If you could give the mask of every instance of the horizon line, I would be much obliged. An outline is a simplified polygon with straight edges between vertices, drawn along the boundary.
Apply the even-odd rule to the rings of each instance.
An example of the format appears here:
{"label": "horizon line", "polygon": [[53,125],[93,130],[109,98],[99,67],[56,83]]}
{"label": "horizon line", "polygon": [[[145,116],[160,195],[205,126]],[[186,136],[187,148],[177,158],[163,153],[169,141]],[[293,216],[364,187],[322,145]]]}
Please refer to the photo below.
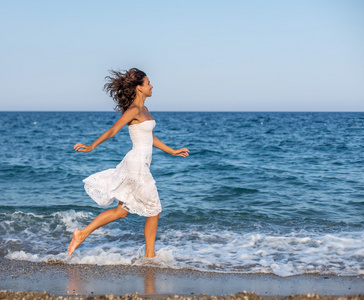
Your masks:
{"label": "horizon line", "polygon": [[[206,111],[200,110],[193,111],[165,110],[162,111],[158,110],[151,110],[151,112],[158,112],[156,113],[164,112],[169,113],[167,112],[180,113],[204,113],[208,112],[215,113],[221,112],[240,113],[245,113],[243,112],[250,113],[254,112],[257,113],[363,113],[364,111],[339,110],[335,111],[335,110],[331,111],[327,110],[311,110],[313,111],[307,110],[308,111],[300,110],[295,111],[293,110],[289,110],[285,111],[281,110],[260,110],[262,111],[254,110],[243,110],[239,111],[223,110],[210,110]],[[104,112],[108,112],[113,113],[111,112],[120,113],[112,110],[0,110],[0,112],[23,112],[21,113],[30,112],[36,112],[40,113],[44,112],[60,112],[64,113],[67,112],[71,113],[76,112],[88,112],[92,113],[93,112],[97,113]]]}

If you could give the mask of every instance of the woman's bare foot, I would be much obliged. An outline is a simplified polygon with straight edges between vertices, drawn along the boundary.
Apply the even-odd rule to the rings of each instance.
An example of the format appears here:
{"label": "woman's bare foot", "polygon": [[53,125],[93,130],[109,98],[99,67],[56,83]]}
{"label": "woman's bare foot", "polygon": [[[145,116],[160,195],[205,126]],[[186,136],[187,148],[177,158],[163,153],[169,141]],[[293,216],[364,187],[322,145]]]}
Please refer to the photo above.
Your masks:
{"label": "woman's bare foot", "polygon": [[146,252],[144,257],[147,258],[155,258],[156,256],[155,252],[149,252],[151,253],[147,252],[149,253]]}
{"label": "woman's bare foot", "polygon": [[75,230],[73,233],[73,238],[70,244],[69,243],[68,251],[69,252],[68,254],[70,258],[72,254],[77,248],[84,240],[86,237],[87,236],[83,236],[81,230]]}

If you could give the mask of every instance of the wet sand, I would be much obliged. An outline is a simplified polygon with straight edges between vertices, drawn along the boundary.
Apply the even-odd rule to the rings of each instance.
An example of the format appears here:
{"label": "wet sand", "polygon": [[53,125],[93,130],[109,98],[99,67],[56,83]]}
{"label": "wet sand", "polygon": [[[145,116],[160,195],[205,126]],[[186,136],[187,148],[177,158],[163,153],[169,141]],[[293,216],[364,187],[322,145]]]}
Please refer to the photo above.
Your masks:
{"label": "wet sand", "polygon": [[[364,286],[364,276],[338,276],[304,275],[284,277],[268,274],[227,274],[186,270],[163,269],[152,267],[111,266],[81,265],[70,265],[59,262],[45,263],[37,263],[0,259],[0,299],[66,299],[70,297],[74,299],[141,299],[151,298],[156,299],[244,299],[280,299],[289,297],[289,299],[331,299],[333,295],[337,298],[344,295],[346,299],[364,299]],[[108,298],[99,295],[113,295]],[[290,295],[306,295],[293,297]],[[347,296],[356,294],[354,298]],[[20,294],[15,292],[26,292]]]}

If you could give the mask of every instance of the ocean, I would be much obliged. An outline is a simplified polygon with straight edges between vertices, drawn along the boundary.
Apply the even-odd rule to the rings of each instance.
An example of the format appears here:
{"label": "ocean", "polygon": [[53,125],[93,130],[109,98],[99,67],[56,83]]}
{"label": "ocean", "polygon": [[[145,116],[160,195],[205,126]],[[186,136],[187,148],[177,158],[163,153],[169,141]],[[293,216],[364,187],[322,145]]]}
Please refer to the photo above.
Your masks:
{"label": "ocean", "polygon": [[[171,156],[155,148],[151,168],[157,186],[163,209],[159,223],[156,245],[157,258],[150,262],[157,267],[233,273],[270,273],[282,276],[302,274],[364,275],[364,113],[295,112],[152,112],[156,121],[155,136],[173,148],[188,147],[191,156],[184,158]],[[90,153],[74,152],[73,145],[77,142],[89,144],[110,127],[120,116],[114,112],[0,112],[0,258],[38,262],[56,261],[68,264],[143,265],[144,238],[143,231],[145,218],[132,214],[97,230],[68,259],[67,250],[73,230],[82,228],[103,210],[84,192],[82,180],[92,174],[116,166],[131,148],[127,127]]]}

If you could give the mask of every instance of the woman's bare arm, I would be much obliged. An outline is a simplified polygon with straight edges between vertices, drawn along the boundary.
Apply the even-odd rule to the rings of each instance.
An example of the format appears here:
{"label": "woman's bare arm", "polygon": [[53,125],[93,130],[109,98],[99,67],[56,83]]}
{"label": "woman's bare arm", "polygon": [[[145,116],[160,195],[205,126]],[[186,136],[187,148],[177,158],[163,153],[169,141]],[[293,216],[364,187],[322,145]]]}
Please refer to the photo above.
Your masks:
{"label": "woman's bare arm", "polygon": [[132,108],[127,110],[115,123],[110,129],[105,132],[90,145],[88,145],[80,143],[76,143],[74,147],[75,152],[76,151],[85,152],[89,152],[91,151],[100,144],[116,135],[117,132],[123,127],[134,119],[139,115],[139,110],[136,106]]}
{"label": "woman's bare arm", "polygon": [[156,137],[153,134],[153,146],[161,150],[174,156],[180,156],[185,157],[189,156],[189,151],[187,148],[173,149],[170,147],[166,145]]}

